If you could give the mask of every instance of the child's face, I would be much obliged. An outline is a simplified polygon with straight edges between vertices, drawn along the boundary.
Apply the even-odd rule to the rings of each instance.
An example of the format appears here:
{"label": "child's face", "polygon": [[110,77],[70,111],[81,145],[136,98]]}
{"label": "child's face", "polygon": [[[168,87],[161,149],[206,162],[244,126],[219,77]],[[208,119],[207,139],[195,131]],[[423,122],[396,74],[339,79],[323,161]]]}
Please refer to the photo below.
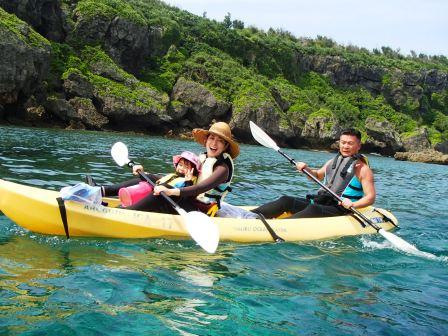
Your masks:
{"label": "child's face", "polygon": [[192,169],[193,168],[193,164],[189,161],[182,158],[181,158],[178,163],[176,167],[176,172],[183,175],[186,175],[188,171]]}

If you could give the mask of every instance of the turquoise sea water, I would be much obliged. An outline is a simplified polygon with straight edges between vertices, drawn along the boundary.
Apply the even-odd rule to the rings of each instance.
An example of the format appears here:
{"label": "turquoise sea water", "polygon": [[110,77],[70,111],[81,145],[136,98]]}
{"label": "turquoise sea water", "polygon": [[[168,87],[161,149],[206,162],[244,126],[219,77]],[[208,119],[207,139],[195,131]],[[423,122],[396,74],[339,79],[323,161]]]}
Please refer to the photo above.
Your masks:
{"label": "turquoise sea water", "polygon": [[[395,161],[390,158],[369,156],[375,174],[378,193],[377,205],[393,211],[400,221],[401,229],[394,233],[439,258],[431,259],[405,254],[395,250],[379,235],[309,242],[251,244],[221,243],[215,255],[207,254],[190,241],[102,239],[72,239],[34,234],[17,226],[0,214],[0,335],[7,335],[286,335],[448,335],[448,262],[444,261],[448,255],[448,167],[444,166]],[[147,171],[160,172],[171,171],[171,156],[187,149],[198,152],[201,147],[193,142],[122,134],[0,127],[0,178],[55,190],[82,180],[84,174],[89,173],[100,183],[117,182],[132,176],[127,170],[116,166],[109,155],[111,144],[122,140],[129,146],[131,158],[143,163]],[[244,145],[236,162],[235,192],[227,199],[233,204],[258,204],[284,194],[303,195],[316,189],[311,181],[296,173],[285,159],[271,150],[257,146]],[[294,158],[318,167],[331,157],[331,153],[297,150],[285,150]]]}

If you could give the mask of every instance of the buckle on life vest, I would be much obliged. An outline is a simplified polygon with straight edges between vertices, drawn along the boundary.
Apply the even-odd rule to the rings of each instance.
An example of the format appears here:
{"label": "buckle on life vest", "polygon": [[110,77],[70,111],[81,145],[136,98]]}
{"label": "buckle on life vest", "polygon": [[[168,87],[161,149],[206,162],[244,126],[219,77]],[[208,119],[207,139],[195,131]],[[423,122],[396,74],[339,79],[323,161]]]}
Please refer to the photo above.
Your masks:
{"label": "buckle on life vest", "polygon": [[289,212],[283,212],[283,213],[276,217],[276,219],[284,219],[289,217],[293,215],[293,213]]}
{"label": "buckle on life vest", "polygon": [[217,202],[208,203],[200,202],[202,201],[197,201],[195,204],[199,211],[200,211],[206,214],[211,217],[215,217],[216,214],[219,209],[219,206]]}
{"label": "buckle on life vest", "polygon": [[215,217],[217,212],[218,212],[219,208],[218,204],[216,203],[212,203],[208,210],[206,214],[210,217]]}

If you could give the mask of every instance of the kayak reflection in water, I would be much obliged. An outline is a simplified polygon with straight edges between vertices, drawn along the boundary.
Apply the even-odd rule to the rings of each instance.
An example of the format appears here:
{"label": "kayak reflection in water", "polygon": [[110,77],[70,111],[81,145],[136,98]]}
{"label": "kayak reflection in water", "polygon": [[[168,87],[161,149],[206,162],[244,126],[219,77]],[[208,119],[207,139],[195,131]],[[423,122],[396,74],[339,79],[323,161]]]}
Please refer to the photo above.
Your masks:
{"label": "kayak reflection in water", "polygon": [[283,196],[276,200],[252,210],[253,212],[262,214],[268,218],[274,218],[286,213],[293,214],[286,218],[309,218],[338,216],[347,214],[350,207],[359,208],[365,207],[373,204],[375,200],[376,196],[373,173],[368,165],[367,158],[360,154],[361,144],[361,136],[360,132],[354,129],[346,129],[341,134],[339,140],[339,152],[336,157],[328,161],[320,169],[310,169],[306,163],[297,161],[296,168],[299,172],[306,170],[315,177],[320,180],[324,180],[324,184],[343,199],[343,203],[338,203],[331,195],[322,188],[319,189],[316,195],[309,195],[305,198],[300,198],[289,196]]}

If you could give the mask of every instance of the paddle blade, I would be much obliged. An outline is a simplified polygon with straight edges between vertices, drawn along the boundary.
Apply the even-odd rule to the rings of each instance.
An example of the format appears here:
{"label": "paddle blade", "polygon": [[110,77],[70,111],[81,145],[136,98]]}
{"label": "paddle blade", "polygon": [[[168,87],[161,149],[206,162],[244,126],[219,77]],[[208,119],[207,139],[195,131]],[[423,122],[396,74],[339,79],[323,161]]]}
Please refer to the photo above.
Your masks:
{"label": "paddle blade", "polygon": [[186,212],[182,209],[179,209],[178,211],[180,215],[184,218],[187,229],[190,235],[196,243],[209,253],[214,253],[216,250],[219,243],[219,231],[217,225],[213,223],[210,217],[203,213],[198,211]]}
{"label": "paddle blade", "polygon": [[279,148],[273,139],[268,135],[259,127],[254,123],[251,120],[249,123],[252,135],[257,142],[266,147],[271,148],[278,152]]}
{"label": "paddle blade", "polygon": [[391,233],[384,230],[385,229],[381,229],[377,232],[379,233],[393,245],[398,249],[411,254],[414,254],[419,251],[415,246],[407,242],[401,238]]}
{"label": "paddle blade", "polygon": [[111,151],[111,155],[114,160],[117,164],[117,165],[122,166],[126,165],[130,161],[128,157],[128,149],[126,145],[121,142],[117,142],[112,146]]}

